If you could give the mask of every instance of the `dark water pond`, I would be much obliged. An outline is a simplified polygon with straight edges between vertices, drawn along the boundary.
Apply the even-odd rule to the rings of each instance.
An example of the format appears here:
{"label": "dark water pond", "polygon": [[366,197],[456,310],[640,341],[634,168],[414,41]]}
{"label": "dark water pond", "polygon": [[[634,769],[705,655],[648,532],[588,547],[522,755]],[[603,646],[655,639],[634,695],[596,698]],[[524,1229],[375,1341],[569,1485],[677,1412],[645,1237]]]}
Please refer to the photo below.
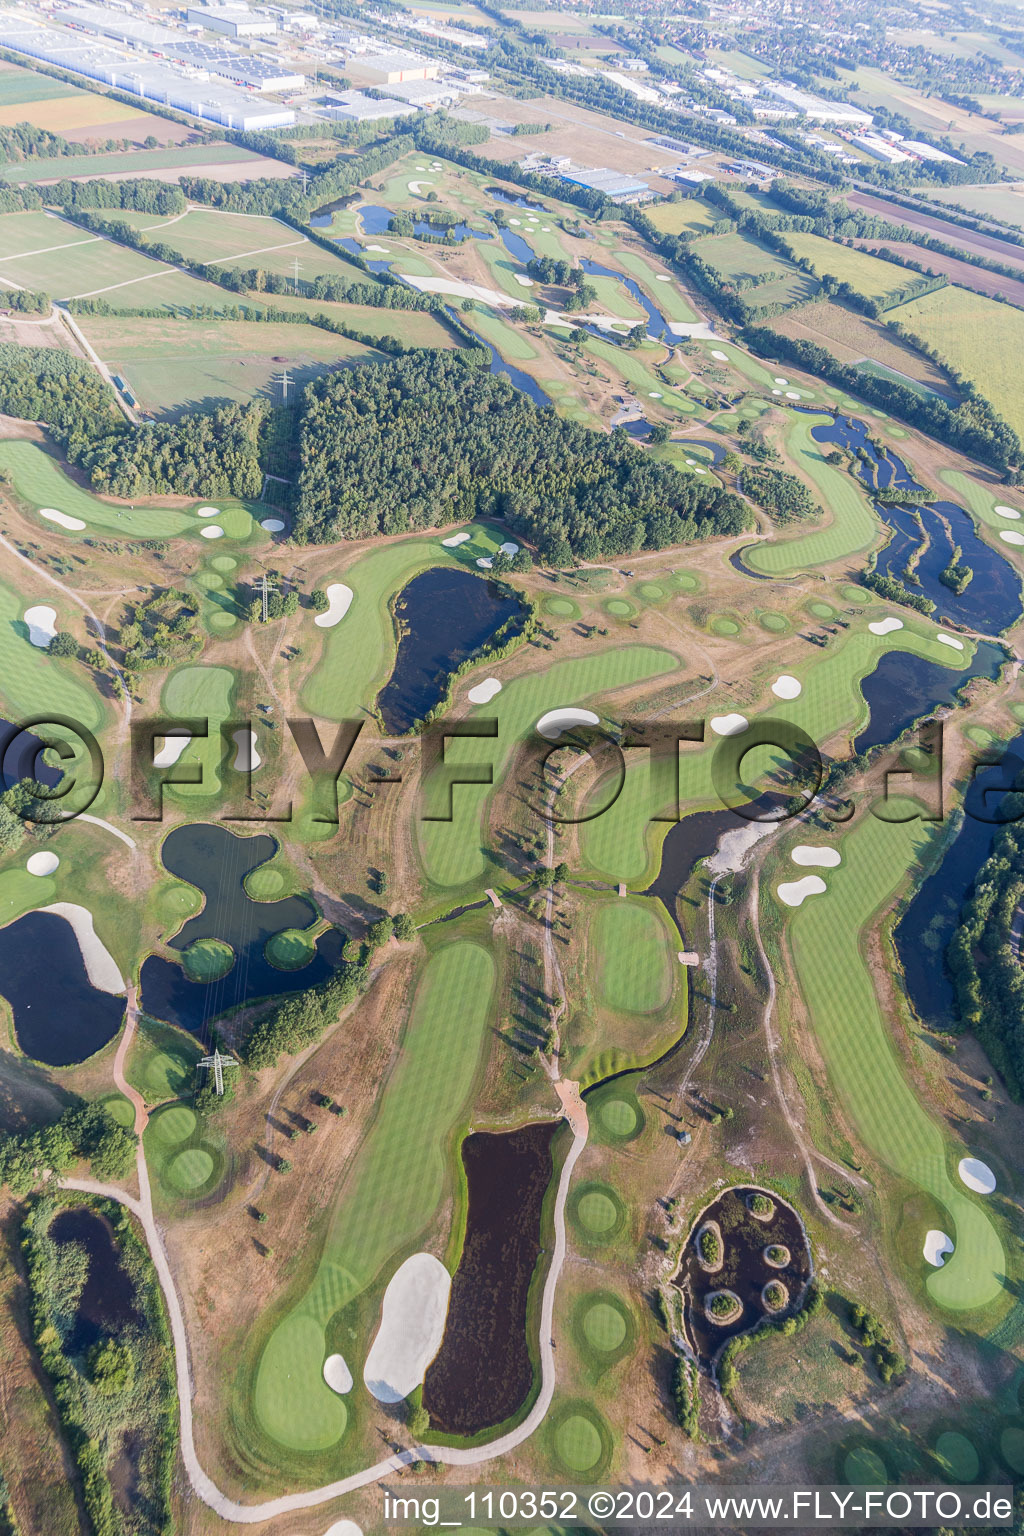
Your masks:
{"label": "dark water pond", "polygon": [[395,600],[395,614],[401,629],[394,671],[377,700],[388,733],[401,735],[423,718],[442,700],[449,675],[490,639],[510,620],[526,612],[516,600],[501,594],[496,585],[461,568],[433,567],[413,578]]}
{"label": "dark water pond", "polygon": [[37,756],[45,747],[45,743],[30,732],[22,732],[19,726],[0,717],[0,791],[4,791],[25,779],[33,779],[50,788],[56,787],[62,776],[61,768],[48,765]]}
{"label": "dark water pond", "polygon": [[[908,507],[875,501],[875,511],[894,533],[887,547],[878,554],[877,569],[904,582],[910,591],[922,593],[935,603],[935,619],[949,619],[989,634],[999,633],[1017,621],[1022,612],[1021,581],[1013,565],[979,536],[972,517],[961,507],[944,499]],[[868,489],[923,490],[900,457],[889,448],[880,454],[869,440],[869,427],[859,419],[838,415],[833,420],[813,427],[811,435],[819,444],[834,444],[867,455],[867,463],[859,461],[856,472]],[[954,544],[961,546],[961,561],[972,569],[975,577],[958,596],[937,579],[940,572],[949,564]],[[916,568],[917,583],[903,572],[909,555],[921,545],[922,537],[914,513],[919,514],[929,543]]]}
{"label": "dark water pond", "polygon": [[216,938],[230,945],[236,958],[230,970],[216,981],[193,983],[181,966],[156,954],[146,958],[140,974],[141,1005],[149,1015],[201,1034],[211,1019],[242,1004],[270,996],[307,989],[326,980],[341,963],[346,936],[336,928],[326,930],[316,942],[315,953],[306,966],[289,972],[276,968],[265,958],[264,947],[270,937],[290,928],[306,929],[316,921],[317,913],[309,901],[295,896],[272,902],[252,901],[242,885],[247,874],[274,856],[278,846],[270,835],[242,836],[223,826],[200,823],[176,828],[164,841],[161,852],[164,865],[170,873],[200,889],[205,895],[204,908],[167,943],[180,954],[199,938]]}
{"label": "dark water pond", "polygon": [[[539,408],[549,407],[552,403],[550,398],[530,375],[505,360],[494,345],[479,333],[475,333],[476,344],[487,349],[491,357],[489,371],[493,374],[504,374],[513,385],[529,396]],[[463,324],[462,318],[450,306],[446,306],[447,314],[459,324]]]}
{"label": "dark water pond", "polygon": [[537,211],[544,211],[544,205],[523,195],[512,194],[499,187],[491,185],[486,188],[488,195],[500,202],[513,206],[531,209]]}
{"label": "dark water pond", "polygon": [[500,231],[501,240],[510,254],[523,264],[527,264],[534,259],[535,253],[526,240],[514,230],[503,227]]}
{"label": "dark water pond", "polygon": [[648,321],[647,333],[657,340],[672,335],[668,322],[662,313],[634,280],[615,270],[588,259],[583,259],[582,264],[584,272],[588,275],[609,277],[621,283],[646,313]]}
{"label": "dark water pond", "polygon": [[644,418],[637,418],[621,424],[623,430],[631,437],[637,440],[644,440],[648,438],[653,430],[653,425]]}
{"label": "dark water pond", "polygon": [[1005,821],[1001,821],[1003,796],[1011,790],[1015,779],[1024,785],[1024,731],[1007,745],[1005,763],[982,768],[975,774],[965,796],[963,821],[935,869],[920,885],[895,928],[894,937],[909,997],[922,1021],[942,1030],[955,1022],[955,993],[945,962],[945,950],[957,924],[959,914],[981,866],[989,856]]}
{"label": "dark water pond", "polygon": [[310,227],[318,229],[329,227],[334,213],[349,206],[354,202],[359,201],[361,194],[356,191],[329,202],[316,209],[310,218]]}
{"label": "dark water pond", "polygon": [[65,1341],[70,1355],[84,1355],[101,1337],[115,1334],[126,1327],[142,1325],[143,1320],[137,1309],[135,1288],[124,1266],[109,1224],[103,1217],[83,1206],[77,1206],[58,1213],[50,1224],[48,1231],[50,1238],[59,1245],[75,1243],[85,1249],[89,1263],[87,1279],[79,1297],[72,1329]]}
{"label": "dark water pond", "polygon": [[691,877],[698,862],[714,852],[721,836],[744,825],[744,819],[731,810],[724,808],[687,815],[671,826],[662,843],[660,867],[656,878],[643,894],[659,898],[677,926],[684,948],[689,946],[680,907],[680,894]]}
{"label": "dark water pond", "polygon": [[551,1149],[556,1123],[531,1125],[509,1133],[472,1133],[461,1146],[468,1187],[468,1210],[463,1250],[453,1280],[443,1341],[424,1378],[423,1402],[436,1426],[449,1433],[471,1435],[504,1422],[523,1404],[534,1382],[527,1330],[527,1301],[540,1254],[541,1210],[553,1171]]}
{"label": "dark water pond", "polygon": [[[762,1288],[772,1279],[779,1279],[788,1291],[791,1308],[798,1308],[805,1286],[812,1276],[811,1256],[801,1221],[795,1211],[771,1192],[774,1213],[768,1221],[755,1217],[748,1208],[747,1197],[760,1192],[748,1185],[725,1190],[698,1219],[688,1238],[674,1282],[684,1294],[686,1327],[690,1342],[700,1362],[708,1367],[726,1340],[749,1329],[768,1314],[762,1299]],[[712,1274],[700,1263],[697,1236],[707,1222],[717,1222],[721,1233],[722,1268]],[[742,1306],[734,1318],[723,1325],[705,1316],[705,1297],[724,1288],[736,1294]],[[765,1259],[765,1247],[776,1244],[788,1250],[788,1262],[777,1268]]]}
{"label": "dark water pond", "polygon": [[12,1009],[16,1039],[24,1055],[50,1066],[65,1066],[84,1061],[114,1038],[120,1027],[125,1011],[125,999],[92,987],[73,928],[65,918],[55,913],[30,912],[0,931],[0,991]]}
{"label": "dark water pond", "polygon": [[917,719],[939,708],[954,705],[961,690],[974,677],[996,678],[1007,657],[1003,648],[991,642],[980,642],[969,667],[951,668],[901,650],[883,653],[875,670],[862,680],[862,692],[869,709],[868,724],[854,742],[854,751],[860,753],[880,743],[893,741]]}
{"label": "dark water pond", "polygon": [[[363,204],[356,210],[362,229],[366,234],[374,236],[391,233],[389,228],[390,222],[396,215],[394,210],[379,205]],[[468,224],[461,222],[441,227],[435,226],[423,219],[413,221],[415,234],[444,237],[450,230],[455,239],[460,241],[470,238],[489,241],[494,238],[492,233],[474,230]]]}
{"label": "dark water pond", "polygon": [[370,271],[376,273],[388,271],[395,260],[394,256],[379,257],[375,258],[366,253],[365,247],[353,237],[338,237],[336,242],[351,254],[362,258]]}

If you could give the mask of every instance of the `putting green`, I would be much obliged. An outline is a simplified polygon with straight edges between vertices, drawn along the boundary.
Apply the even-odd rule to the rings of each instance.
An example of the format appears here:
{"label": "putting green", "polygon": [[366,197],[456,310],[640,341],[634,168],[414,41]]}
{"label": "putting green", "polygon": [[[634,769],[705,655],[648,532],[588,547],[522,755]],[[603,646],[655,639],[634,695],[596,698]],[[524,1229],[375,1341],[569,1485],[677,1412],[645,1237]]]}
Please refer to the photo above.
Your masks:
{"label": "putting green", "polygon": [[[952,1311],[979,1308],[999,1298],[1007,1265],[1001,1241],[983,1204],[949,1175],[959,1150],[948,1144],[939,1124],[925,1111],[906,1076],[887,1021],[882,1018],[862,948],[862,932],[929,846],[932,833],[920,819],[894,823],[864,812],[841,840],[842,865],[829,871],[828,892],[795,910],[788,919],[790,944],[798,978],[833,1086],[869,1149],[899,1175],[936,1198],[954,1225],[942,1227],[952,1235],[956,1248],[943,1267],[930,1274],[926,1283],[932,1299]],[[763,898],[773,903],[773,921],[778,909],[773,890]]]}
{"label": "putting green", "polygon": [[580,611],[577,605],[567,597],[554,596],[545,599],[543,605],[544,611],[557,617],[575,618],[579,616]]}
{"label": "putting green", "polygon": [[603,605],[606,612],[615,617],[631,617],[636,611],[634,605],[624,599],[616,598],[610,598]]}
{"label": "putting green", "polygon": [[858,1446],[848,1453],[843,1462],[843,1476],[846,1483],[852,1486],[866,1485],[872,1487],[883,1487],[887,1484],[889,1476],[886,1466],[880,1455],[867,1446]]}
{"label": "putting green", "polygon": [[773,612],[764,612],[759,615],[759,622],[768,632],[780,633],[789,629],[789,623],[784,615]]}
{"label": "putting green", "polygon": [[639,1117],[636,1107],[626,1099],[612,1097],[600,1106],[599,1117],[602,1125],[611,1135],[624,1139],[633,1135],[639,1123]]}
{"label": "putting green", "polygon": [[133,1104],[120,1093],[113,1093],[101,1101],[104,1109],[114,1122],[123,1128],[130,1129],[134,1128],[135,1112]]}
{"label": "putting green", "polygon": [[635,899],[622,900],[617,898],[602,904],[593,925],[592,950],[596,963],[596,989],[602,1001],[615,1012],[649,1013],[662,1008],[672,996],[672,954],[669,934],[653,903]]}
{"label": "putting green", "polygon": [[970,1483],[977,1477],[980,1470],[980,1457],[974,1444],[962,1433],[955,1431],[948,1431],[939,1435],[935,1443],[935,1454],[943,1464],[950,1482],[956,1484]]}
{"label": "putting green", "polygon": [[284,971],[297,970],[308,964],[314,955],[315,941],[307,931],[291,928],[271,936],[267,941],[265,947],[265,955],[270,964]]}
{"label": "putting green", "polygon": [[220,631],[225,631],[239,622],[235,615],[220,608],[216,608],[206,616],[209,629]]}
{"label": "putting green", "polygon": [[1000,1435],[999,1444],[1000,1453],[1004,1461],[1015,1472],[1024,1474],[1024,1428],[1017,1426],[1010,1426],[1003,1429]]}
{"label": "putting green", "polygon": [[829,604],[823,601],[815,600],[808,604],[809,610],[815,617],[826,620],[835,618],[836,614],[836,610]]}
{"label": "putting green", "polygon": [[996,739],[995,735],[987,729],[981,726],[969,726],[964,731],[964,735],[975,744],[984,747],[990,746]]}
{"label": "putting green", "polygon": [[684,571],[676,571],[674,574],[675,583],[681,590],[688,591],[693,591],[698,589],[700,585],[699,579],[692,574]]}
{"label": "putting green", "polygon": [[740,625],[730,618],[723,616],[712,617],[710,627],[713,632],[720,636],[733,636],[740,633]]}
{"label": "putting green", "polygon": [[204,984],[217,980],[231,970],[235,960],[234,950],[226,942],[213,938],[200,938],[187,947],[182,953],[182,964],[189,979],[197,983]]}
{"label": "putting green", "polygon": [[576,1472],[586,1472],[600,1461],[603,1451],[602,1438],[598,1429],[592,1421],[581,1414],[572,1414],[562,1420],[555,1431],[555,1448],[560,1459],[567,1468]]}
{"label": "putting green", "polygon": [[222,576],[213,571],[207,571],[198,573],[195,579],[197,584],[207,590],[211,591],[223,588],[224,584],[224,580]]}
{"label": "putting green", "polygon": [[211,559],[209,563],[213,570],[219,572],[226,574],[233,572],[237,567],[238,563],[237,559],[233,556],[225,554],[218,554]]}
{"label": "putting green", "polygon": [[285,878],[282,872],[267,865],[256,869],[246,877],[245,888],[248,894],[253,900],[262,901],[272,900],[279,896],[285,885]]}
{"label": "putting green", "polygon": [[391,1273],[434,1217],[451,1185],[452,1167],[449,1138],[469,1098],[490,1024],[496,970],[490,953],[476,942],[450,941],[433,953],[420,977],[400,1053],[379,1096],[380,1109],[348,1171],[341,1199],[332,1214],[318,1268],[305,1292],[291,1298],[291,1306],[271,1334],[259,1364],[254,1393],[254,1409],[266,1433],[292,1449],[312,1451],[332,1446],[345,1428],[345,1416],[334,1412],[338,1399],[321,1378],[326,1349],[325,1329],[332,1316],[364,1291],[378,1275]]}
{"label": "putting green", "polygon": [[861,586],[847,585],[841,588],[841,595],[848,601],[859,604],[870,604],[875,602],[875,594],[868,589]]}
{"label": "putting green", "polygon": [[824,458],[831,445],[815,443],[811,430],[827,421],[827,416],[792,411],[787,419],[786,444],[789,454],[817,491],[817,500],[827,511],[828,522],[812,531],[788,538],[777,538],[752,546],[744,557],[751,569],[766,575],[778,575],[840,559],[867,549],[879,534],[880,523],[864,492],[846,470],[828,464]]}
{"label": "putting green", "polygon": [[628,1329],[627,1320],[616,1307],[605,1301],[599,1301],[588,1307],[583,1316],[582,1326],[587,1339],[594,1349],[601,1353],[613,1353],[621,1346],[626,1337]]}
{"label": "putting green", "polygon": [[193,1111],[183,1104],[174,1104],[160,1110],[151,1117],[150,1125],[154,1138],[165,1147],[176,1145],[186,1140],[195,1131],[196,1117]]}
{"label": "putting green", "polygon": [[181,1192],[187,1193],[197,1189],[208,1181],[214,1169],[214,1160],[210,1153],[201,1147],[193,1147],[179,1152],[171,1161],[167,1170],[167,1176],[172,1185]]}
{"label": "putting green", "polygon": [[201,894],[193,887],[184,882],[174,880],[164,883],[159,890],[156,899],[156,904],[161,915],[176,921],[191,915],[199,910],[202,899]]}
{"label": "putting green", "polygon": [[645,582],[640,584],[637,590],[644,599],[651,601],[657,601],[663,598],[666,594],[665,589],[656,583],[652,582]]}
{"label": "putting green", "polygon": [[576,1205],[578,1219],[587,1231],[595,1235],[603,1235],[610,1232],[618,1223],[621,1213],[621,1207],[612,1193],[593,1187],[581,1194]]}

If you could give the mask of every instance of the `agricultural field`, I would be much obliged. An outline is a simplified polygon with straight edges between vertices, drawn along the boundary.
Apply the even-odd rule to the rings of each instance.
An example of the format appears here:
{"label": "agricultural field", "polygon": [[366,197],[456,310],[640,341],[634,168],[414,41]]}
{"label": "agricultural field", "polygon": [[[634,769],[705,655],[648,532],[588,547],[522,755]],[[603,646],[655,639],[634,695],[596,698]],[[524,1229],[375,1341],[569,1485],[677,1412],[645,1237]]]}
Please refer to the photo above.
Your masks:
{"label": "agricultural field", "polygon": [[954,369],[972,381],[1015,430],[1024,432],[1024,396],[1015,364],[1016,348],[1024,343],[1024,315],[1013,306],[1001,304],[962,289],[949,287],[900,307],[901,323],[949,362]]}
{"label": "agricultural field", "polygon": [[788,243],[796,256],[809,260],[818,276],[830,275],[840,282],[845,282],[856,291],[883,303],[898,296],[918,275],[898,266],[812,234],[793,232],[788,235]]}
{"label": "agricultural field", "polygon": [[855,313],[827,300],[795,309],[768,322],[772,330],[825,347],[841,362],[859,364],[867,360],[932,392],[948,397],[952,394],[951,387],[942,372],[924,355],[899,341],[881,323]]}
{"label": "agricultural field", "polygon": [[688,231],[709,230],[722,216],[720,211],[698,197],[691,197],[659,203],[649,209],[646,215],[658,230],[666,234],[678,234]]}
{"label": "agricultural field", "polygon": [[814,278],[804,273],[785,257],[777,254],[741,232],[717,236],[709,236],[694,241],[691,249],[728,280],[754,281],[755,286],[746,290],[748,303],[795,305],[813,296],[818,286]]}

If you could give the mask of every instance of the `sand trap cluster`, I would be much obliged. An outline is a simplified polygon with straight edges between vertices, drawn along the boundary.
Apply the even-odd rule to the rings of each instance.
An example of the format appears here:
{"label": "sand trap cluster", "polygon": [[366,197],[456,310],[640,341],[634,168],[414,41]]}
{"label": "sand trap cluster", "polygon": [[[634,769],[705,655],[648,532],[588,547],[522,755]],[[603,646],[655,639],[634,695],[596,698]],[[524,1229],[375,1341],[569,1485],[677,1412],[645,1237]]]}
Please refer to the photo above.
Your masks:
{"label": "sand trap cluster", "polygon": [[398,1403],[423,1381],[427,1368],[440,1346],[444,1333],[451,1282],[450,1274],[436,1257],[427,1253],[417,1253],[406,1260],[394,1274],[384,1294],[380,1324],[364,1366],[363,1379],[369,1391],[379,1402]]}
{"label": "sand trap cluster", "polygon": [[794,882],[783,882],[777,888],[777,895],[785,905],[795,908],[800,906],[809,896],[824,893],[827,889],[825,881],[818,875],[807,875]]}
{"label": "sand trap cluster", "polygon": [[191,733],[184,730],[175,730],[166,736],[155,738],[154,747],[153,765],[161,767],[174,765],[180,758],[192,739]]}
{"label": "sand trap cluster", "polygon": [[772,692],[779,698],[785,700],[791,700],[799,697],[802,691],[802,686],[799,680],[787,674],[782,674],[771,685]]}
{"label": "sand trap cluster", "polygon": [[469,701],[474,704],[483,704],[488,702],[502,690],[502,684],[497,678],[489,677],[470,689],[467,696]]}
{"label": "sand trap cluster", "polygon": [[53,607],[45,605],[36,605],[25,610],[24,621],[28,626],[30,643],[38,648],[46,649],[57,633],[55,625],[57,614]]}
{"label": "sand trap cluster", "polygon": [[954,1251],[954,1245],[950,1237],[944,1232],[938,1229],[930,1229],[926,1234],[923,1249],[923,1254],[927,1262],[934,1267],[942,1267],[945,1262],[945,1256]]}
{"label": "sand trap cluster", "polygon": [[254,730],[243,728],[234,732],[232,737],[236,746],[236,754],[232,767],[235,771],[248,772],[254,771],[261,766],[262,760],[257,749],[257,738]]}
{"label": "sand trap cluster", "polygon": [[749,722],[746,717],[738,713],[729,713],[724,715],[711,717],[709,723],[711,730],[716,734],[720,736],[739,734],[748,728]]}
{"label": "sand trap cluster", "polygon": [[84,531],[87,525],[83,520],[73,517],[58,510],[50,508],[40,508],[40,516],[70,531]]}
{"label": "sand trap cluster", "polygon": [[1024,534],[1015,530],[1000,530],[999,536],[1001,540],[1008,544],[1015,546],[1020,546],[1024,545]]}
{"label": "sand trap cluster", "polygon": [[63,917],[70,925],[75,934],[90,983],[96,989],[112,994],[117,994],[125,991],[125,983],[113,958],[95,931],[92,914],[85,907],[71,903],[58,902],[38,910]]}
{"label": "sand trap cluster", "polygon": [[841,862],[841,855],[838,849],[825,846],[800,844],[792,850],[791,857],[794,863],[802,867],[838,867]]}
{"label": "sand trap cluster", "polygon": [[978,1158],[967,1157],[960,1160],[958,1167],[958,1173],[965,1186],[974,1192],[987,1195],[993,1193],[997,1186],[996,1178],[990,1167]]}
{"label": "sand trap cluster", "polygon": [[218,525],[211,525],[200,530],[200,535],[204,538],[210,540],[218,539],[224,536],[224,529]]}
{"label": "sand trap cluster", "polygon": [[443,547],[453,548],[457,547],[469,541],[472,536],[471,532],[467,530],[463,530],[441,541]]}
{"label": "sand trap cluster", "polygon": [[39,851],[30,855],[26,863],[26,868],[29,874],[39,877],[43,877],[53,874],[59,866],[60,861],[58,856],[51,851]]}
{"label": "sand trap cluster", "polygon": [[343,583],[332,583],[326,589],[329,606],[325,611],[316,615],[314,622],[317,627],[326,628],[335,626],[347,613],[354,596],[352,589]]}
{"label": "sand trap cluster", "polygon": [[1016,520],[1020,519],[1021,515],[1020,511],[1012,507],[1005,505],[996,505],[994,508],[996,515],[1009,520]]}
{"label": "sand trap cluster", "polygon": [[788,378],[779,376],[775,376],[773,382],[777,385],[783,387],[787,386],[789,382]]}
{"label": "sand trap cluster", "polygon": [[879,636],[883,636],[904,628],[903,620],[890,616],[883,619],[869,623],[868,628],[871,633]]}
{"label": "sand trap cluster", "polygon": [[548,740],[557,740],[562,733],[577,726],[586,725],[595,726],[599,724],[599,716],[591,711],[584,709],[571,707],[549,711],[538,720],[535,729]]}
{"label": "sand trap cluster", "polygon": [[934,637],[938,642],[962,652],[964,649],[964,643],[953,636],[940,632]]}
{"label": "sand trap cluster", "polygon": [[352,1374],[343,1356],[336,1353],[328,1356],[323,1365],[323,1376],[326,1383],[333,1391],[340,1395],[345,1395],[351,1390],[354,1383]]}

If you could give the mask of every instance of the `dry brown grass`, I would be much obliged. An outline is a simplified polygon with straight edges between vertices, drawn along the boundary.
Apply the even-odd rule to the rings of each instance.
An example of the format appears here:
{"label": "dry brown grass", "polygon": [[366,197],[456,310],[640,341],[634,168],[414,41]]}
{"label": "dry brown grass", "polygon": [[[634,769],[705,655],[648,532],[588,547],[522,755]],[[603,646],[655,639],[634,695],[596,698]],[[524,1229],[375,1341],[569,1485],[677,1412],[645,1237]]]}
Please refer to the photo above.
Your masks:
{"label": "dry brown grass", "polygon": [[948,395],[949,386],[939,369],[918,353],[897,341],[882,324],[855,314],[838,305],[826,301],[803,306],[786,315],[767,322],[771,328],[787,336],[808,341],[826,348],[842,363],[852,363],[868,358]]}

